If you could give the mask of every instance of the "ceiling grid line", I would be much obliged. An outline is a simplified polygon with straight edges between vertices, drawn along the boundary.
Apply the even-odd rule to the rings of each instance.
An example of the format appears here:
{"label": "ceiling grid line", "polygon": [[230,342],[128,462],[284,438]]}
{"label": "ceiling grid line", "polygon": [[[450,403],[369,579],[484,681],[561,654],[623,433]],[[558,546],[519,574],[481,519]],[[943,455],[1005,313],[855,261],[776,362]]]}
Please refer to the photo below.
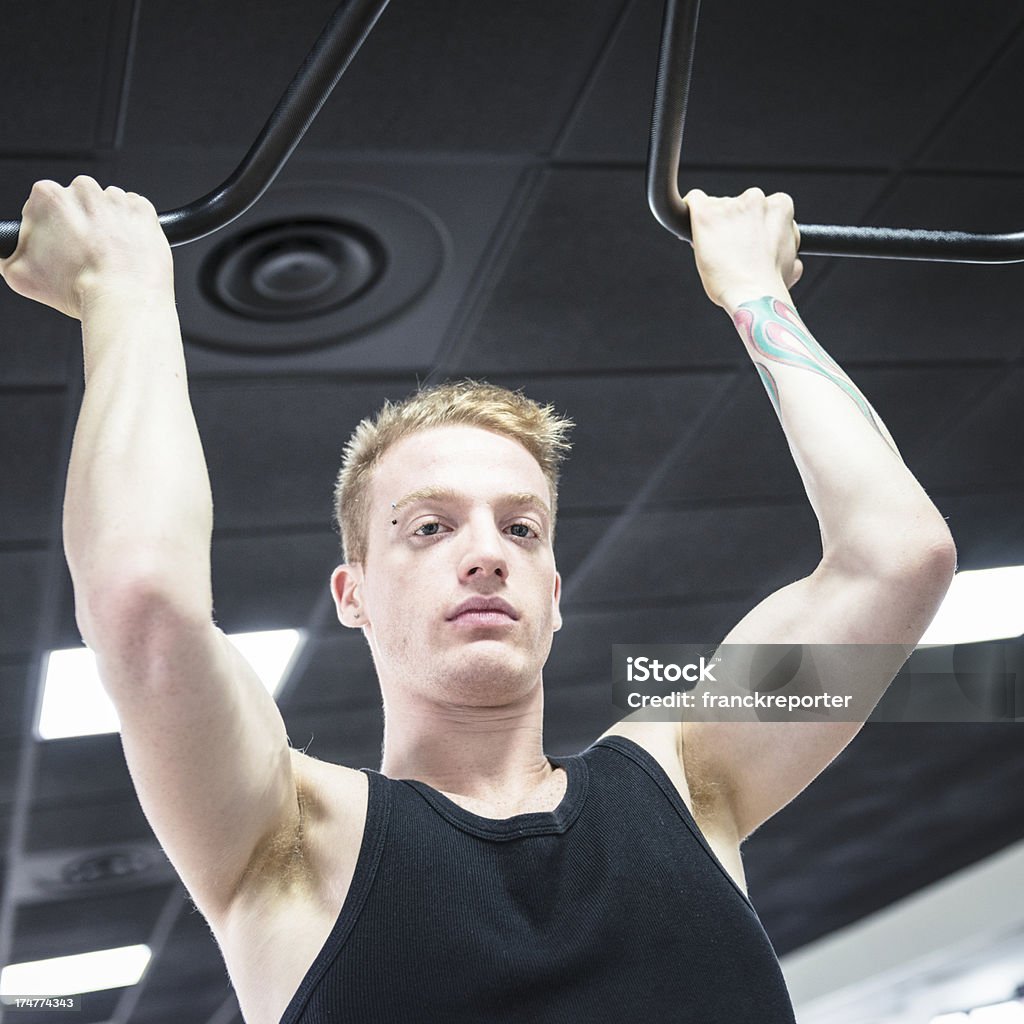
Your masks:
{"label": "ceiling grid line", "polygon": [[600,72],[606,65],[612,50],[619,38],[635,0],[623,0],[619,9],[588,71],[583,78],[583,83],[567,113],[548,153],[542,155],[550,165],[552,158],[560,151],[586,102],[591,95]]}
{"label": "ceiling grid line", "polygon": [[534,167],[523,170],[511,194],[504,210],[488,241],[480,261],[473,273],[451,317],[434,365],[419,384],[422,389],[441,382],[454,368],[470,343],[471,336],[498,279],[523,229],[528,213],[536,203],[544,173]]}
{"label": "ceiling grid line", "polygon": [[122,73],[113,133],[113,150],[120,151],[123,146],[130,92],[138,40],[139,24],[141,17],[142,0],[131,0],[131,10],[124,58],[122,66]]}

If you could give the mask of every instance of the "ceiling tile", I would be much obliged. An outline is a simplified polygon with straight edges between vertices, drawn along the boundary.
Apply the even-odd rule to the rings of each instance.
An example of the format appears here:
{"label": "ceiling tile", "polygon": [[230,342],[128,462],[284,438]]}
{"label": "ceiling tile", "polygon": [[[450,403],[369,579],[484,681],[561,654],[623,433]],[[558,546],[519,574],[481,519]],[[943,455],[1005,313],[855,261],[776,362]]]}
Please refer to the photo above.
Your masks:
{"label": "ceiling tile", "polygon": [[64,153],[87,150],[111,142],[127,44],[130,3],[117,0],[98,0],[87,5],[63,0],[38,0],[31,4],[7,4],[4,11],[5,65],[5,87],[0,97],[0,120],[4,125],[2,151],[16,154],[25,151]]}
{"label": "ceiling tile", "polygon": [[68,801],[58,796],[55,802],[34,801],[31,808],[24,848],[26,853],[56,850],[73,846],[95,846],[152,840],[156,842],[134,790],[128,791],[102,792]]}
{"label": "ceiling tile", "polygon": [[[825,7],[814,0],[794,0],[781,20],[775,7],[734,0],[717,0],[701,8],[683,149],[685,162],[802,165],[826,168],[895,166],[906,157],[969,84],[978,67],[995,53],[1018,19],[1017,9],[998,0],[986,0],[968,7],[929,4],[927,0],[834,2]],[[558,155],[565,160],[645,160],[664,4],[659,0],[636,0]]]}
{"label": "ceiling tile", "polygon": [[[787,507],[777,506],[696,510],[636,512],[609,541],[599,540],[581,566],[565,581],[575,600],[611,603],[689,598],[705,602],[722,595],[749,592],[753,600],[812,572],[821,556],[819,527],[810,507],[801,504]],[[764,537],[786,537],[785,545],[765,544]],[[704,642],[704,638],[680,637],[679,642]]]}
{"label": "ceiling tile", "polygon": [[[600,48],[622,0],[574,1],[553,5],[536,0],[509,5],[489,0],[411,0],[386,10],[337,87],[310,134],[309,145],[375,149],[417,148],[450,151],[542,151],[550,146]],[[179,7],[168,0],[150,0],[143,9],[126,138],[130,145],[158,143],[166,138],[201,146],[250,143],[336,7],[334,0],[312,0],[288,9],[265,2],[249,4],[241,31],[239,13],[230,6],[204,6],[201,18],[181,18]]]}
{"label": "ceiling tile", "polygon": [[303,627],[317,602],[324,599],[332,569],[341,560],[337,548],[337,538],[327,528],[321,533],[262,537],[218,539],[214,541],[212,566],[215,620],[225,632],[243,632],[253,630]]}
{"label": "ceiling tile", "polygon": [[1021,414],[1021,397],[1024,392],[1024,367],[1018,366],[1001,374],[1001,380],[984,395],[978,396],[972,408],[964,412],[960,423],[942,439],[923,466],[928,478],[937,487],[993,486],[999,488],[1009,485],[1024,485],[1024,418]]}
{"label": "ceiling tile", "polygon": [[18,962],[113,948],[147,942],[168,894],[166,886],[124,893],[23,905],[18,908],[11,960]]}
{"label": "ceiling tile", "polygon": [[[126,765],[119,732],[98,735],[43,741],[39,741],[34,780],[34,799],[48,803],[75,800],[119,799],[133,790],[133,784]],[[74,845],[78,845],[76,837],[68,836]]]}
{"label": "ceiling tile", "polygon": [[729,379],[726,373],[646,374],[611,376],[584,376],[493,378],[494,382],[515,389],[522,388],[529,397],[543,404],[552,404],[559,414],[568,415],[576,424],[571,435],[573,450],[565,463],[559,487],[559,508],[566,513],[579,508],[593,509],[624,505],[635,497],[677,438],[687,435],[700,424],[709,407],[715,406]]}
{"label": "ceiling tile", "polygon": [[[3,339],[0,345],[0,384],[5,390],[23,387],[30,398],[39,397],[45,399],[63,390],[71,374],[76,372],[81,360],[81,329],[78,323],[47,307],[14,294],[5,283],[0,289],[0,321],[3,325]],[[18,219],[18,208],[8,207],[5,218]]]}
{"label": "ceiling tile", "polygon": [[290,744],[317,759],[353,768],[368,767],[379,771],[383,737],[383,716],[379,704],[375,707],[342,709],[339,713],[326,706],[313,710],[285,711],[284,716]]}
{"label": "ceiling tile", "polygon": [[0,737],[14,745],[23,734],[26,711],[26,697],[31,678],[33,682],[37,663],[29,660],[13,660],[0,663]]}
{"label": "ceiling tile", "polygon": [[50,561],[49,553],[42,550],[0,550],[0,577],[4,584],[0,589],[0,657],[24,655],[32,651],[37,640],[39,620],[42,611],[46,572]]}
{"label": "ceiling tile", "polygon": [[957,548],[959,571],[1010,565],[1024,565],[1024,488],[1018,487],[986,493],[947,495],[931,495],[933,502],[946,519]]}
{"label": "ceiling tile", "polygon": [[293,681],[278,701],[290,715],[325,709],[330,714],[344,715],[351,711],[370,712],[380,708],[381,698],[375,670],[369,648],[360,631],[346,629],[332,619],[327,633],[319,638],[310,638],[311,654],[301,677]]}
{"label": "ceiling tile", "polygon": [[398,400],[415,388],[414,382],[391,385],[360,385],[341,381],[285,378],[279,380],[254,378],[220,384],[213,381],[196,382],[191,389],[192,403],[205,451],[214,500],[216,530],[230,530],[293,526],[320,526],[329,535],[332,528],[334,481],[341,464],[342,450],[360,419],[377,411],[387,397]]}
{"label": "ceiling tile", "polygon": [[[1001,52],[999,60],[988,67],[987,73],[946,122],[924,155],[918,162],[919,167],[963,170],[1020,171],[1024,166],[1024,143],[1018,131],[1007,130],[1007,126],[1019,123],[1024,113],[1024,34],[1018,25],[1015,41]],[[1018,223],[1004,230],[1020,230],[1022,225]]]}
{"label": "ceiling tile", "polygon": [[544,697],[544,751],[549,755],[569,755],[579,753],[591,744],[622,715],[610,703],[610,685],[599,690],[590,687],[546,685]]}
{"label": "ceiling tile", "polygon": [[63,472],[67,456],[64,446],[64,435],[67,399],[63,391],[22,392],[3,390],[0,394],[0,438],[17,440],[17,444],[0,444],[0,478],[3,482],[0,494],[0,542],[33,541],[44,542],[56,532],[58,525],[53,516],[58,485],[63,492]]}

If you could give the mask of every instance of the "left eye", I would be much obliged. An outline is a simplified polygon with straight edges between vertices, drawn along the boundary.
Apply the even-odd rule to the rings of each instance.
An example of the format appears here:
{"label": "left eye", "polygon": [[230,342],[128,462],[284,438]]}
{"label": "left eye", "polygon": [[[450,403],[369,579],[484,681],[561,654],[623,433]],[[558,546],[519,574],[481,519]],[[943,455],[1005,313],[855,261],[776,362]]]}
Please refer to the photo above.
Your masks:
{"label": "left eye", "polygon": [[430,521],[425,523],[424,523],[416,529],[415,534],[421,536],[436,536],[440,530],[441,524],[436,521]]}
{"label": "left eye", "polygon": [[521,538],[528,538],[531,534],[536,535],[534,530],[527,523],[515,523],[510,526],[511,530],[516,531],[520,530],[524,532],[515,532],[514,535]]}

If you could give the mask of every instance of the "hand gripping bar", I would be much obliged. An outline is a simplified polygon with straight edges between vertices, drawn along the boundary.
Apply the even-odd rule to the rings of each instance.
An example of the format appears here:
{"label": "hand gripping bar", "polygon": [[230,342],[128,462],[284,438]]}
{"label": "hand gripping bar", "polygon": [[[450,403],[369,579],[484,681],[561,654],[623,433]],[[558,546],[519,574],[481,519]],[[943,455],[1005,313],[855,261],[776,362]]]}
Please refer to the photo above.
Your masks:
{"label": "hand gripping bar", "polygon": [[[678,176],[683,132],[696,37],[700,0],[666,0],[655,95],[647,172],[648,201],[653,214],[664,227],[682,239],[692,242],[688,210],[678,190]],[[826,225],[798,225],[801,237],[800,254],[972,263],[1001,263],[1024,262],[1024,231],[1000,234],[975,234],[957,231]]]}
{"label": "hand gripping bar", "polygon": [[[194,241],[218,230],[239,217],[261,197],[276,177],[305,133],[386,6],[389,0],[342,0],[292,80],[255,141],[235,171],[215,190],[187,205],[159,214],[159,222],[172,246]],[[0,221],[0,257],[9,257],[16,249],[21,220]]]}

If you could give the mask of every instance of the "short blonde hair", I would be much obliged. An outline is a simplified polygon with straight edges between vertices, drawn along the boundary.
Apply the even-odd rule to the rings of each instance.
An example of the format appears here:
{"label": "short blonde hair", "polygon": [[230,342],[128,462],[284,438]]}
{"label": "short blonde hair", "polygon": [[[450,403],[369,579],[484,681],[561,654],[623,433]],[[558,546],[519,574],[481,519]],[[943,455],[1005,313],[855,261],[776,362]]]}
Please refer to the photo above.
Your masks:
{"label": "short blonde hair", "polygon": [[474,426],[508,437],[522,444],[539,464],[550,486],[553,536],[560,464],[572,448],[567,436],[574,424],[572,420],[557,415],[552,405],[542,406],[520,392],[466,378],[419,390],[396,405],[387,400],[376,416],[365,418],[358,424],[345,447],[342,464],[335,486],[335,521],[341,537],[343,557],[349,563],[364,563],[367,553],[369,517],[369,487],[374,468],[391,445],[417,431],[456,424]]}

